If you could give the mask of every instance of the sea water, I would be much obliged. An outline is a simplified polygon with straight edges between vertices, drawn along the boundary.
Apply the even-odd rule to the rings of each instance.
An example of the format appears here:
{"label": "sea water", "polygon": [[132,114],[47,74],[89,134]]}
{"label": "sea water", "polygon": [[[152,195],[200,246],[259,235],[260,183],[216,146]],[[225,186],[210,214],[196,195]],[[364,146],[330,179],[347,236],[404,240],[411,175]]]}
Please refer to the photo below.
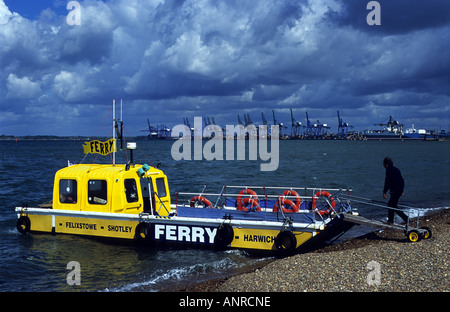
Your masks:
{"label": "sea water", "polygon": [[[82,141],[53,140],[49,141],[19,141],[0,141],[0,291],[159,291],[185,287],[192,283],[234,274],[250,267],[265,265],[272,258],[250,256],[246,252],[237,250],[219,251],[185,248],[153,248],[128,242],[107,241],[78,236],[37,234],[25,235],[18,233],[15,227],[16,218],[15,207],[25,205],[33,207],[52,199],[54,173],[69,162],[78,163],[111,163],[111,156],[90,155],[84,159]],[[168,176],[171,195],[177,192],[201,192],[205,184],[207,193],[219,193],[223,185],[255,185],[276,186],[352,188],[353,195],[383,201],[382,194],[385,170],[382,165],[383,157],[390,156],[405,178],[405,194],[401,199],[400,204],[419,208],[421,215],[430,209],[446,208],[450,207],[450,142],[400,141],[279,141],[279,166],[276,171],[260,172],[261,160],[231,160],[227,161],[185,160],[175,161],[170,152],[174,141],[166,140],[137,141],[138,148],[134,153],[134,161],[141,164],[158,165]],[[387,213],[385,209],[353,203],[362,215],[386,221]],[[70,270],[66,265],[73,260],[80,264],[80,285],[69,285],[66,280]],[[117,163],[128,161],[125,154],[118,154]]]}

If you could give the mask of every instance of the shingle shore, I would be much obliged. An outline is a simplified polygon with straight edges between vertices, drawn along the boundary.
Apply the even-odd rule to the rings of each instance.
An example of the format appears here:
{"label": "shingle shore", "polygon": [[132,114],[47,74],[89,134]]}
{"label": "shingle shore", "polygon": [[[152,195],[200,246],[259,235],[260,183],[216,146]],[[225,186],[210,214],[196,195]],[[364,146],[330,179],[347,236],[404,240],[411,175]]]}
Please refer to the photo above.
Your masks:
{"label": "shingle shore", "polygon": [[223,292],[304,292],[327,291],[348,291],[352,292],[369,291],[379,291],[383,292],[398,291],[408,292],[413,291],[450,291],[449,277],[450,273],[450,210],[444,210],[431,216],[421,218],[420,226],[427,226],[432,229],[433,236],[429,239],[423,239],[414,243],[408,242],[405,235],[401,232],[387,231],[375,232],[312,252],[297,255],[277,260],[260,269],[221,280],[211,281],[190,287],[180,291]]}

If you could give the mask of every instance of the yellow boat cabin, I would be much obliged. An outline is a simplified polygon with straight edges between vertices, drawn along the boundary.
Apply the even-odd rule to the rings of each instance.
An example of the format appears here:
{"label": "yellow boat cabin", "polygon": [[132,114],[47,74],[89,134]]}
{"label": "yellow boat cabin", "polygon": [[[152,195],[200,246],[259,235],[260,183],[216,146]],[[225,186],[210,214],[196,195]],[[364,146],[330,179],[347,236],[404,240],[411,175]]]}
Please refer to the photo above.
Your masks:
{"label": "yellow boat cabin", "polygon": [[162,171],[147,165],[78,164],[61,169],[55,174],[52,209],[111,213],[121,213],[132,214],[147,213],[167,216],[170,212],[170,194],[166,175]]}

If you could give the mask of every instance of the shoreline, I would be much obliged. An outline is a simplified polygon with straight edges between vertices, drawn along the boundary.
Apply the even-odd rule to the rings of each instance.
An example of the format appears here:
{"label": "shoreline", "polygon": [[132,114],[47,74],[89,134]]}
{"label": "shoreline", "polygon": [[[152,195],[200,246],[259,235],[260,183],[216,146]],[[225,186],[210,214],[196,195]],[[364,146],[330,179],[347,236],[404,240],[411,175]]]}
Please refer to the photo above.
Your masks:
{"label": "shoreline", "polygon": [[408,242],[403,232],[388,230],[381,231],[377,230],[361,236],[306,253],[298,254],[280,259],[275,259],[262,267],[252,268],[239,274],[202,282],[179,289],[162,290],[180,292],[311,292],[322,291],[371,292],[450,291],[449,279],[450,273],[450,209],[443,209],[429,215],[420,217],[419,227],[426,226],[432,230],[432,238],[424,239],[414,243]]}

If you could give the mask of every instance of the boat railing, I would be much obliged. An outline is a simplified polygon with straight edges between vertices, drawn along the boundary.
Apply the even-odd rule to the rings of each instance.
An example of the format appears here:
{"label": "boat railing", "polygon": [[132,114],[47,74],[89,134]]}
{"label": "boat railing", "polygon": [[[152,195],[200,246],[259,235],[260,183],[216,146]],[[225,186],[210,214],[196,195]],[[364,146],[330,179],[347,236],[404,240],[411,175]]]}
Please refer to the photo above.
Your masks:
{"label": "boat railing", "polygon": [[[329,197],[338,201],[339,203],[344,202],[344,197],[346,197],[347,204],[350,204],[349,200],[350,192],[353,190],[350,188],[335,188],[313,187],[285,187],[263,186],[252,186],[228,185],[223,188],[226,195],[226,189],[241,189],[262,190],[264,194],[260,195],[265,199],[276,198],[281,198],[281,196],[287,199],[293,200],[299,197],[302,202],[307,201],[318,200],[320,196],[316,195],[324,192],[328,192],[331,196]],[[285,191],[294,191],[299,195],[284,195],[283,189]],[[324,197],[322,201],[326,202],[329,208],[333,210],[330,200]]]}
{"label": "boat railing", "polygon": [[226,188],[247,189],[251,189],[280,190],[288,190],[305,191],[305,196],[306,194],[307,196],[306,191],[310,191],[314,192],[323,190],[330,191],[352,191],[352,189],[350,188],[335,188],[313,187],[285,187],[263,186],[244,186],[246,185],[241,186],[237,185],[238,186],[230,185],[225,185]]}
{"label": "boat railing", "polygon": [[[219,193],[213,193],[205,192],[205,186],[200,193],[186,192],[176,192],[175,206],[191,206],[194,198],[198,199],[199,196],[208,200],[211,204],[211,208],[226,209],[236,209],[236,203],[238,198],[245,199],[243,198],[258,199],[261,211],[271,212],[278,200],[280,208],[282,199],[288,199],[295,203],[299,199],[302,204],[299,208],[299,213],[307,213],[318,210],[320,202],[321,209],[326,208],[337,215],[338,213],[338,208],[345,206],[347,210],[351,210],[350,201],[350,196],[351,188],[333,188],[311,187],[277,187],[255,186],[224,185]],[[325,220],[323,214],[317,213],[318,220]],[[312,200],[317,202],[316,208],[312,208]],[[323,192],[330,195],[328,197],[318,196],[318,194],[325,194]],[[292,191],[284,195],[284,191]],[[247,192],[242,192],[242,190],[250,190]]]}

